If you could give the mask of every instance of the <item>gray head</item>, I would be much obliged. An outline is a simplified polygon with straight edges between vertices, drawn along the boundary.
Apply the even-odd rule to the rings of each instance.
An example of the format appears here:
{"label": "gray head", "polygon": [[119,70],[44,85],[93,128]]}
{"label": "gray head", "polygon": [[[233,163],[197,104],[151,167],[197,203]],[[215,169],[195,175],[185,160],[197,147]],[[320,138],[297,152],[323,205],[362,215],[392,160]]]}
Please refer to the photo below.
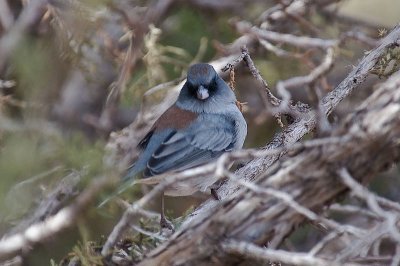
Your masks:
{"label": "gray head", "polygon": [[191,66],[188,71],[187,80],[181,91],[176,104],[181,108],[198,113],[204,112],[209,113],[222,113],[230,105],[235,104],[236,98],[234,94],[227,84],[221,79],[211,65],[203,63],[199,63]]}

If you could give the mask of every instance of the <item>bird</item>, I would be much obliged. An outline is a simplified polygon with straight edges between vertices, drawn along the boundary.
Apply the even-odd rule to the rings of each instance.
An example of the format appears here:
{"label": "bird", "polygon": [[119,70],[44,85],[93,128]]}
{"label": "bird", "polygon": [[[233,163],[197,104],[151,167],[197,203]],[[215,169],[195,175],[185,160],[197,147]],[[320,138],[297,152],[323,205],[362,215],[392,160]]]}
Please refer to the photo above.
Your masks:
{"label": "bird", "polygon": [[[178,172],[214,161],[224,153],[242,148],[247,134],[247,124],[238,106],[235,94],[225,81],[221,78],[210,64],[204,63],[198,63],[189,67],[186,81],[181,89],[176,102],[161,115],[137,146],[140,152],[137,160],[127,171],[122,179],[123,183],[117,193],[121,193],[139,178],[146,183],[146,179],[168,172]],[[208,189],[217,181],[214,176],[193,178],[173,185],[165,190],[164,194],[170,196],[186,196],[191,195],[198,191],[204,192]]]}

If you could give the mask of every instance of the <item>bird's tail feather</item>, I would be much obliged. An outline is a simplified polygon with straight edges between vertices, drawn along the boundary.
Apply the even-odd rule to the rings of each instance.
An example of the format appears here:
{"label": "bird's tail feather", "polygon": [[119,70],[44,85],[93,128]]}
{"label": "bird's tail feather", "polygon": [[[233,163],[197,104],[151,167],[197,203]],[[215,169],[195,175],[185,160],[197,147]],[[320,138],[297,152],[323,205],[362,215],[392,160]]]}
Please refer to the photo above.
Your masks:
{"label": "bird's tail feather", "polygon": [[126,174],[121,180],[122,181],[120,185],[118,186],[117,190],[112,193],[112,194],[107,196],[107,197],[96,207],[101,208],[106,205],[109,201],[115,198],[119,195],[121,194],[128,189],[134,186],[137,182],[137,171],[135,171],[135,167],[134,166],[129,169],[128,170]]}

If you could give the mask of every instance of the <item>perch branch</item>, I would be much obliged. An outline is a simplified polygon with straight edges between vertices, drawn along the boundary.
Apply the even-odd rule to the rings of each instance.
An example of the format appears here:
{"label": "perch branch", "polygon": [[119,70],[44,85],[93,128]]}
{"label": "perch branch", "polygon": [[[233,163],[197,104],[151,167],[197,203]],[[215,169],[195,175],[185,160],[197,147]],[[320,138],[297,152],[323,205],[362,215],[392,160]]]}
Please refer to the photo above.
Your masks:
{"label": "perch branch", "polygon": [[[272,187],[291,195],[296,202],[309,209],[317,210],[340,195],[346,192],[346,187],[338,181],[338,176],[332,175],[332,170],[338,165],[345,165],[353,174],[355,178],[365,180],[377,173],[387,164],[396,160],[400,157],[398,139],[400,135],[400,72],[386,82],[351,115],[346,119],[344,124],[331,135],[352,136],[357,140],[332,146],[325,146],[307,149],[277,165],[272,172],[259,174],[257,185],[264,188]],[[219,208],[203,209],[202,215],[196,214],[174,234],[171,239],[149,254],[148,258],[140,264],[153,263],[162,265],[173,264],[184,258],[187,263],[200,264],[213,255],[215,261],[224,261],[225,265],[234,264],[234,259],[229,257],[218,249],[221,239],[236,239],[242,241],[250,241],[257,244],[269,243],[269,248],[276,248],[291,231],[294,226],[304,221],[305,217],[273,197],[260,196],[255,193],[242,188],[232,197],[225,198],[221,204],[216,203]],[[193,251],[198,245],[194,243],[200,243],[209,249],[199,252]],[[376,228],[376,237],[381,236],[381,230]]]}

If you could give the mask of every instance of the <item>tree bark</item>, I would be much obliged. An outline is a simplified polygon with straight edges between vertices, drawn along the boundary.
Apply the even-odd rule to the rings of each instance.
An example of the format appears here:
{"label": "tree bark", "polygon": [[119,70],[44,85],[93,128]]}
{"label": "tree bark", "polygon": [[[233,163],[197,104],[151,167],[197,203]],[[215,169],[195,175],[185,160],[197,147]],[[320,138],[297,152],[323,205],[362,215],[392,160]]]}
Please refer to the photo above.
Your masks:
{"label": "tree bark", "polygon": [[400,75],[398,71],[358,108],[346,118],[345,122],[330,135],[332,139],[343,138],[343,143],[334,142],[319,147],[305,148],[295,155],[282,157],[271,170],[260,174],[254,188],[250,185],[219,203],[218,207],[185,225],[165,243],[152,252],[138,265],[211,265],[235,265],[241,260],[224,251],[223,246],[226,241],[235,240],[245,241],[276,248],[294,228],[307,220],[301,211],[303,207],[317,212],[336,200],[348,190],[339,177],[338,169],[347,169],[355,179],[361,182],[366,182],[400,158]]}

